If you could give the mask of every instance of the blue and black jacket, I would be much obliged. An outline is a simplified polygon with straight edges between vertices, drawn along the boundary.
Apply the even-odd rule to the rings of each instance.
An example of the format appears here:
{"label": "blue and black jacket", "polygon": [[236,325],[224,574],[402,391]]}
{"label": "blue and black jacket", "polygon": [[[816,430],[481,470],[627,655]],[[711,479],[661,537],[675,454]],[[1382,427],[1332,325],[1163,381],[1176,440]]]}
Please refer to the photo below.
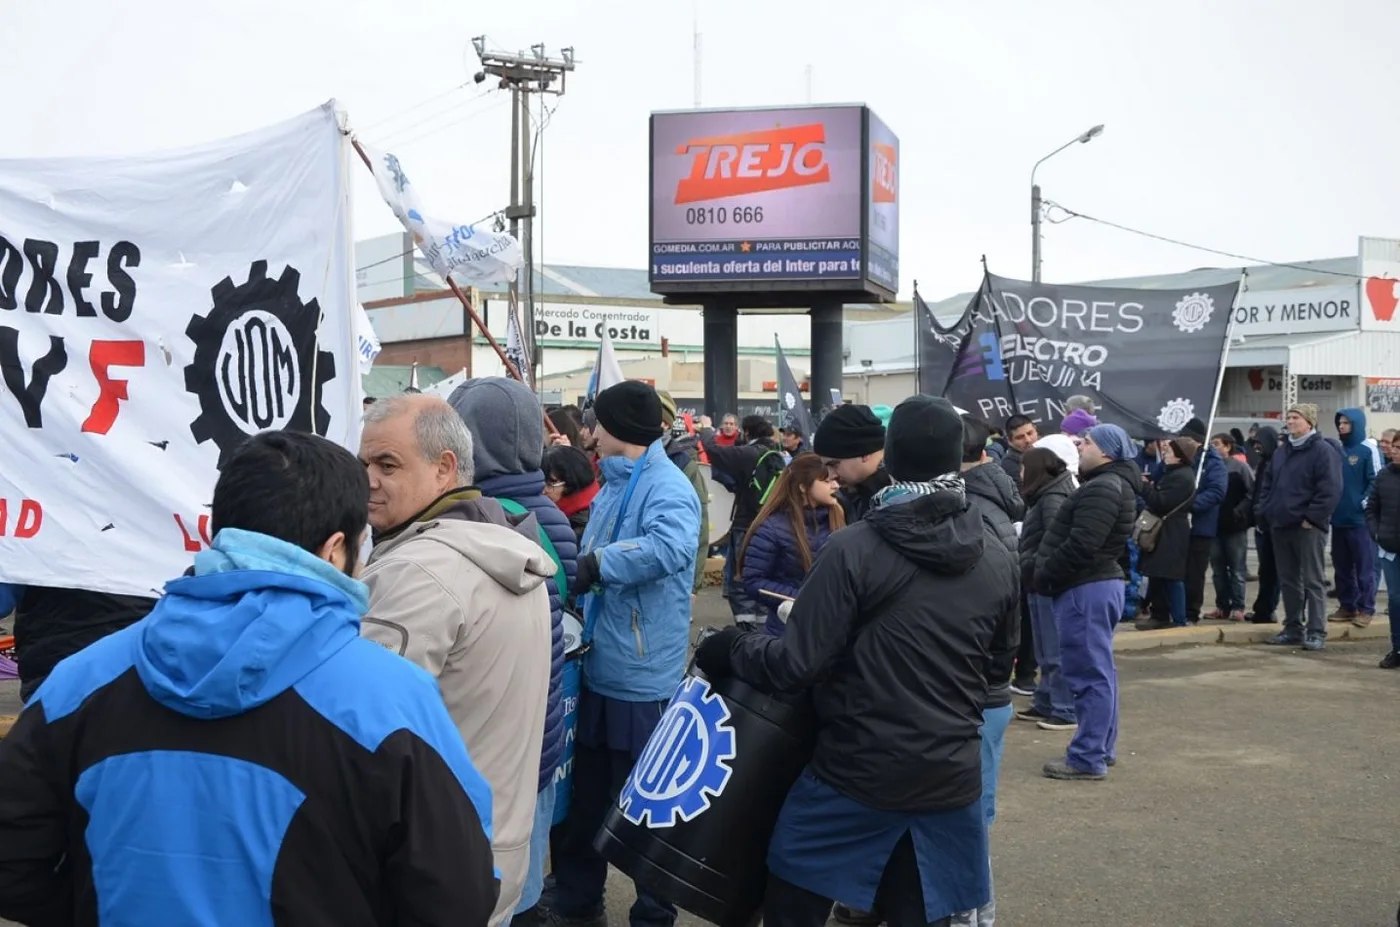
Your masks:
{"label": "blue and black jacket", "polygon": [[490,789],[473,767],[430,675],[358,634],[358,622],[367,604],[366,588],[308,553],[266,536],[226,530],[196,559],[194,575],[171,582],[150,616],[64,660],[44,682],[0,746],[0,917],[36,927],[258,925],[486,925],[499,892],[490,846]]}

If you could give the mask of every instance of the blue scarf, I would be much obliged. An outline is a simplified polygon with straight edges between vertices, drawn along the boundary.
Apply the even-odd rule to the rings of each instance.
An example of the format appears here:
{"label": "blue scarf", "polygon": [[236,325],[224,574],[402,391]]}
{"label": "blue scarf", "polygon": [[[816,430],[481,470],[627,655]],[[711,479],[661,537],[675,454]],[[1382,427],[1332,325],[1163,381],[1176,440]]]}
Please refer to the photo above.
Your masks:
{"label": "blue scarf", "polygon": [[323,582],[339,591],[357,607],[360,615],[368,611],[369,597],[367,586],[311,553],[289,543],[267,535],[228,527],[217,533],[210,549],[201,552],[193,558],[196,576],[235,571],[262,571],[291,574]]}

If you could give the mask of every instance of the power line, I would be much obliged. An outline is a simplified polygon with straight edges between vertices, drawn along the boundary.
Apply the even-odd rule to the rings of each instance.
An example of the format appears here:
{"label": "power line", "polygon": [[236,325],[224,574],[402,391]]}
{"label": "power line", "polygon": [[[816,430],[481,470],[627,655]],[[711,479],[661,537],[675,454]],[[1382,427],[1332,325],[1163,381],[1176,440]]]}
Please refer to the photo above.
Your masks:
{"label": "power line", "polygon": [[392,143],[394,147],[400,149],[446,130],[460,125],[498,109],[510,100],[506,97],[499,97],[487,105],[472,111],[461,114],[453,118],[444,120],[424,131],[406,138],[398,139]]}
{"label": "power line", "polygon": [[[447,126],[453,125],[486,112],[491,108],[491,104],[471,109],[472,105],[488,97],[496,88],[489,88],[471,96],[462,102],[460,109],[454,106],[437,111],[406,125],[391,130],[385,134],[384,140],[398,146],[432,134]],[[414,130],[426,125],[430,128],[425,132],[414,134]]]}
{"label": "power line", "polygon": [[469,82],[463,82],[425,99],[404,109],[391,114],[362,128],[361,131],[367,131],[377,128],[418,110],[430,104],[449,96],[466,87]]}
{"label": "power line", "polygon": [[1046,219],[1053,224],[1061,224],[1071,218],[1078,218],[1150,239],[1253,264],[1298,270],[1306,272],[1341,277],[1354,280],[1363,279],[1361,274],[1326,269],[1302,264],[1272,261],[1255,257],[1208,247],[1145,231],[1078,212],[1052,201],[1046,200],[1045,205],[1046,209],[1058,209],[1066,214],[1066,218],[1052,219],[1047,215]]}

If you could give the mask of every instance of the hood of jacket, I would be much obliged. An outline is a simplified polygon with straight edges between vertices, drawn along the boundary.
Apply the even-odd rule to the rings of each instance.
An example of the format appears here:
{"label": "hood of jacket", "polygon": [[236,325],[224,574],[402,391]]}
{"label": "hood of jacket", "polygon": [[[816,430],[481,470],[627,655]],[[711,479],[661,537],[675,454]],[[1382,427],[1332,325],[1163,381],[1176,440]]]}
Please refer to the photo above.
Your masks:
{"label": "hood of jacket", "polygon": [[698,437],[691,435],[678,436],[672,433],[668,433],[662,438],[663,448],[668,457],[672,457],[678,453],[684,453],[692,460],[699,460],[700,446]]}
{"label": "hood of jacket", "polygon": [[1262,426],[1257,431],[1254,440],[1259,446],[1259,454],[1265,459],[1271,458],[1278,448],[1279,432],[1271,426]]}
{"label": "hood of jacket", "polygon": [[1012,522],[1021,521],[1025,513],[1025,504],[1013,480],[997,462],[991,461],[962,472],[967,493],[987,499],[1002,510]]}
{"label": "hood of jacket", "polygon": [[1344,447],[1349,448],[1360,447],[1366,440],[1367,419],[1365,411],[1359,408],[1345,408],[1339,410],[1334,418],[1334,423],[1338,424],[1342,418],[1346,418],[1351,424],[1351,432],[1347,435],[1338,435],[1339,439]]}
{"label": "hood of jacket", "polygon": [[477,486],[484,496],[493,498],[522,499],[543,496],[546,481],[542,469],[518,473],[505,473],[478,479]]}
{"label": "hood of jacket", "polygon": [[963,575],[970,571],[983,556],[985,536],[982,518],[962,497],[950,492],[939,492],[924,496],[915,497],[904,503],[872,508],[863,519],[877,534],[909,560],[925,570],[944,575]]}
{"label": "hood of jacket", "polygon": [[[499,584],[516,595],[525,594],[555,573],[554,563],[538,544],[538,522],[533,513],[514,515],[507,513],[495,499],[484,497],[475,487],[447,494],[418,519],[391,537],[379,540],[370,556],[371,563],[394,552],[404,556],[422,556],[422,552],[404,551],[406,545],[427,542],[436,543],[470,560]],[[476,530],[479,525],[491,525],[509,532]]]}
{"label": "hood of jacket", "polygon": [[1077,482],[1073,474],[1067,470],[1052,478],[1034,492],[1027,495],[1025,501],[1028,505],[1032,505],[1037,501],[1047,496],[1054,495],[1070,496],[1077,487]]}
{"label": "hood of jacket", "polygon": [[228,717],[244,713],[280,695],[359,636],[359,620],[368,608],[367,587],[306,551],[269,536],[228,528],[215,536],[211,548],[195,556],[194,575],[172,581],[150,615],[140,624],[134,666],[150,696],[166,707],[187,716],[204,719]]}
{"label": "hood of jacket", "polygon": [[543,413],[536,395],[522,383],[506,377],[467,379],[453,391],[448,400],[472,433],[474,474],[478,481],[504,474],[517,474],[538,471],[541,466],[544,443]]}
{"label": "hood of jacket", "polygon": [[1081,481],[1086,482],[1092,479],[1118,478],[1123,480],[1135,494],[1140,494],[1142,486],[1142,471],[1134,460],[1116,460],[1087,472],[1081,475]]}

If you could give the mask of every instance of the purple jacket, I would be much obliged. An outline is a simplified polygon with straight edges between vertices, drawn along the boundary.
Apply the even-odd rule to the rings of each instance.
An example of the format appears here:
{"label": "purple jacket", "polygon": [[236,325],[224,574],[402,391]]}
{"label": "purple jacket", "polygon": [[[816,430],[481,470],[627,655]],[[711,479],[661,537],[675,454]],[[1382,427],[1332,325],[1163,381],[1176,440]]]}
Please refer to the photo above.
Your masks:
{"label": "purple jacket", "polygon": [[[806,576],[801,560],[790,519],[785,515],[765,519],[755,530],[746,549],[742,563],[742,581],[748,593],[767,608],[766,631],[775,636],[781,636],[786,628],[777,613],[782,600],[759,594],[764,590],[795,598]],[[818,552],[832,534],[828,512],[824,509],[810,510],[806,512],[807,539],[814,561]]]}

